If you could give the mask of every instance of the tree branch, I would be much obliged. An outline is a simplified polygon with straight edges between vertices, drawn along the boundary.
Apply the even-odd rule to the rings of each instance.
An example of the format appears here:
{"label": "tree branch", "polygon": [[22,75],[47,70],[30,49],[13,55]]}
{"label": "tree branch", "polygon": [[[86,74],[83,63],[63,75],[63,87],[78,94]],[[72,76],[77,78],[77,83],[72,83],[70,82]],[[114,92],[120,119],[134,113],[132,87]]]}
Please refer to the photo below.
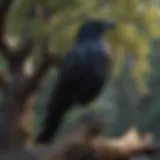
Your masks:
{"label": "tree branch", "polygon": [[0,9],[0,49],[3,53],[3,56],[8,59],[10,59],[10,51],[11,51],[7,43],[6,43],[4,38],[6,37],[4,37],[5,31],[5,25],[8,13],[12,3],[12,0],[1,0]]}
{"label": "tree branch", "polygon": [[48,40],[44,39],[46,40],[42,40],[42,49],[43,59],[41,64],[37,70],[35,72],[33,76],[29,79],[27,84],[24,90],[23,98],[22,99],[23,101],[28,98],[28,96],[36,90],[39,85],[40,82],[50,66],[50,65],[54,64],[54,59],[53,54],[50,53],[48,49]]}
{"label": "tree branch", "polygon": [[25,97],[28,97],[31,93],[35,91],[39,84],[39,83],[47,71],[50,65],[48,61],[47,60],[43,60],[43,61],[40,67],[39,68],[31,78],[29,79],[28,84],[26,87],[25,92]]}
{"label": "tree branch", "polygon": [[[31,151],[23,149],[21,151],[20,149],[18,150],[7,152],[7,154],[4,154],[6,153],[0,155],[0,159],[3,160],[22,160],[39,160],[44,158],[47,159],[45,160],[57,160],[57,155],[55,158],[55,156],[48,158],[46,158],[44,157],[46,156],[38,156],[44,154],[44,155],[48,154],[49,147],[49,146],[44,147],[46,148],[41,149],[35,148],[32,150]],[[88,149],[83,146],[71,145],[69,143],[69,146],[65,149],[69,149],[70,153],[71,153],[70,156],[72,156],[71,154],[75,153],[73,152],[82,153],[80,156],[84,157],[83,154],[88,155],[88,159],[91,160],[102,160],[100,153],[99,152],[99,157],[93,157],[97,155],[95,154],[89,154],[91,150],[88,147]],[[139,155],[141,154],[143,155],[144,153],[147,157],[151,157],[152,159],[153,160],[158,160],[160,156],[160,146],[154,146],[152,149],[152,153],[147,151],[147,149],[144,150],[139,152],[139,154]],[[112,160],[116,160],[127,159],[133,157],[134,155],[124,158],[112,158]],[[76,160],[81,157],[77,156],[74,160]],[[66,158],[62,160],[68,160],[67,157],[63,157]],[[52,154],[52,151],[50,151],[49,150],[50,154]],[[134,154],[136,155],[134,156],[138,155],[138,154]],[[74,151],[71,151],[72,150]],[[61,153],[62,155],[62,152]]]}
{"label": "tree branch", "polygon": [[[143,138],[139,140],[139,136],[137,140],[133,135],[133,133],[128,134],[124,134],[124,136],[117,138],[113,138],[113,139],[105,137],[96,136],[92,136],[92,134],[91,133],[89,138],[91,142],[90,144],[86,139],[86,135],[87,135],[89,130],[90,130],[91,125],[86,125],[86,123],[83,123],[82,126],[73,129],[67,134],[63,137],[59,139],[51,145],[41,146],[37,146],[28,150],[18,150],[11,153],[6,153],[8,154],[4,157],[8,159],[8,160],[13,159],[24,159],[28,156],[31,156],[27,158],[34,160],[38,159],[55,160],[71,160],[69,159],[80,160],[84,159],[93,160],[101,160],[105,159],[116,160],[127,160],[135,156],[146,155],[144,156],[150,157],[154,160],[158,160],[160,156],[160,145],[151,145],[147,143],[146,142]],[[95,121],[97,125],[100,122],[98,117],[94,117],[96,118],[95,120],[93,116],[93,120],[89,119],[89,121],[87,120],[88,123]],[[3,160],[3,158],[0,158],[1,159]],[[91,124],[94,125],[94,123]]]}
{"label": "tree branch", "polygon": [[[97,136],[93,137],[87,137],[90,138],[91,143],[88,143],[88,141],[86,141],[86,135],[90,127],[91,126],[85,126],[87,127],[82,127],[71,130],[68,134],[58,140],[51,146],[44,146],[44,148],[39,148],[34,149],[35,152],[39,157],[44,158],[50,160],[58,160],[59,158],[63,160],[76,159],[74,160],[80,159],[87,155],[87,159],[92,160],[101,160],[105,159],[116,160],[127,160],[132,157],[137,156],[144,155],[148,157],[152,157],[156,160],[155,155],[160,155],[160,145],[151,145],[147,144],[144,142],[139,142],[139,140],[135,143],[136,142],[132,139],[133,137],[129,140],[127,136],[124,140],[123,137],[115,138],[111,139],[111,138]],[[143,144],[139,145],[136,143],[141,143]]]}
{"label": "tree branch", "polygon": [[29,55],[31,54],[34,44],[33,40],[29,37],[27,36],[29,35],[27,31],[26,33],[26,29],[24,33],[25,37],[22,38],[27,40],[25,40],[23,45],[22,43],[19,48],[15,51],[12,51],[10,48],[10,47],[5,40],[5,25],[7,17],[10,7],[12,3],[12,0],[3,0],[0,6],[0,49],[3,53],[3,55],[6,59],[16,63],[18,62],[18,63],[22,64]]}
{"label": "tree branch", "polygon": [[28,151],[29,150],[19,149],[14,149],[16,150],[11,151],[13,150],[6,152],[8,153],[3,152],[5,153],[0,153],[0,159],[3,160],[40,160],[40,158],[39,158],[34,154]]}
{"label": "tree branch", "polygon": [[5,90],[6,85],[9,80],[9,76],[7,72],[5,71],[0,71],[0,88],[1,88]]}
{"label": "tree branch", "polygon": [[12,3],[12,0],[1,0],[0,11],[0,39],[4,38],[5,26],[6,17],[8,14],[10,7]]}
{"label": "tree branch", "polygon": [[10,47],[4,40],[0,39],[0,46],[1,54],[8,60],[12,59],[11,58],[11,52]]}
{"label": "tree branch", "polygon": [[0,73],[0,86],[4,84],[5,82],[5,73],[6,72],[2,71]]}
{"label": "tree branch", "polygon": [[15,52],[14,54],[15,56],[14,55],[14,59],[17,63],[17,60],[20,64],[24,64],[23,63],[26,59],[28,57],[32,54],[32,49],[33,51],[34,45],[35,45],[34,40],[30,39],[32,38],[26,38],[28,39],[24,38],[25,39],[26,39]]}

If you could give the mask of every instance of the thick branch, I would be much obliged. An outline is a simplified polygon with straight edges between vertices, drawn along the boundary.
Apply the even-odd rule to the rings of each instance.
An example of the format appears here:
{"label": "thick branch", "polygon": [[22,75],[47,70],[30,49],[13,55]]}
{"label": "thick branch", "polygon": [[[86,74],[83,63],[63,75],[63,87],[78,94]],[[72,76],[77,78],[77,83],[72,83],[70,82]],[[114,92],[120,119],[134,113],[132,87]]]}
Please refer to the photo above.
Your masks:
{"label": "thick branch", "polygon": [[5,79],[4,72],[0,72],[0,86],[3,86],[5,82]]}
{"label": "thick branch", "polygon": [[[135,144],[125,144],[125,139],[124,141],[120,139],[115,138],[111,139],[111,142],[107,137],[102,139],[101,138],[103,137],[90,137],[92,142],[92,143],[89,144],[85,139],[85,135],[89,128],[85,128],[81,127],[80,128],[76,130],[76,129],[70,132],[56,143],[56,142],[51,146],[44,146],[46,147],[40,149],[36,148],[34,150],[37,156],[38,154],[40,158],[44,158],[50,160],[58,160],[59,158],[63,160],[69,160],[67,152],[68,153],[69,151],[69,157],[73,155],[70,155],[76,153],[75,157],[72,159],[80,159],[81,156],[83,158],[86,154],[92,156],[87,158],[87,159],[92,160],[101,160],[105,159],[116,160],[126,160],[135,156],[145,155],[146,156],[156,160],[155,156],[160,155],[160,146],[158,145],[154,146],[145,145],[140,147],[140,146],[135,147]],[[94,153],[90,155],[91,150],[92,152],[94,149]],[[123,143],[119,144],[119,139]]]}
{"label": "thick branch", "polygon": [[0,39],[3,39],[4,38],[5,26],[6,17],[8,14],[10,7],[12,3],[12,0],[1,0],[0,9]]}
{"label": "thick branch", "polygon": [[1,89],[5,89],[6,85],[9,80],[9,76],[7,72],[3,71],[1,71],[0,74],[0,87]]}
{"label": "thick branch", "polygon": [[[84,158],[84,157],[90,160],[101,160],[105,159],[116,160],[126,160],[135,156],[144,155],[145,153],[145,156],[150,157],[154,160],[158,160],[160,158],[158,158],[160,154],[160,146],[158,145],[154,146],[148,145],[144,142],[144,146],[142,142],[142,146],[136,145],[138,143],[134,143],[133,138],[130,142],[126,135],[127,139],[123,139],[123,136],[117,139],[117,138],[110,139],[103,137],[105,138],[99,137],[90,137],[92,143],[89,144],[86,140],[85,136],[88,132],[89,131],[91,126],[84,123],[83,125],[72,130],[67,134],[63,137],[61,138],[51,146],[37,147],[31,149],[30,152],[22,150],[17,151],[12,154],[12,159],[15,155],[15,159],[19,157],[23,158],[21,157],[23,152],[25,154],[24,158],[27,156],[32,156],[28,159],[32,159],[34,160],[39,159],[54,160],[58,160],[59,158],[62,160],[70,160],[71,158],[75,160],[80,160]],[[96,116],[95,122],[100,120],[98,120]],[[126,140],[131,143],[126,143]],[[9,156],[6,158],[9,160]],[[11,154],[8,154],[5,156],[9,155]]]}
{"label": "thick branch", "polygon": [[[34,44],[32,39],[29,37],[28,39],[28,32],[25,31],[24,34],[26,36],[22,38],[25,39],[24,44],[22,44],[20,45],[20,49],[19,47],[16,51],[12,51],[10,48],[10,47],[5,40],[5,27],[7,17],[10,7],[12,3],[12,0],[3,0],[0,7],[0,49],[3,53],[3,55],[6,59],[11,61],[12,63],[16,62],[15,63],[19,62],[18,63],[22,64],[26,58],[27,57],[31,54]],[[26,37],[27,35],[27,39]]]}
{"label": "thick branch", "polygon": [[4,39],[5,29],[5,25],[7,17],[10,7],[12,3],[12,0],[1,0],[0,9],[0,49],[3,53],[3,56],[8,59],[10,58],[10,49],[8,45],[7,44]]}
{"label": "thick branch", "polygon": [[32,51],[34,47],[35,42],[34,44],[34,42],[31,38],[27,38],[23,43],[24,44],[21,44],[19,48],[16,50],[14,54],[15,56],[14,60],[17,62],[17,61],[22,64],[23,64],[23,63],[26,59],[28,57],[32,54]]}
{"label": "thick branch", "polygon": [[140,152],[142,152],[142,154],[147,154],[145,155],[151,156],[156,153],[159,153],[160,155],[160,145],[155,145],[151,146],[147,148],[146,148]]}
{"label": "thick branch", "polygon": [[[39,160],[44,158],[45,156],[36,156],[39,155],[43,154],[45,155],[49,151],[52,155],[52,151],[50,151],[49,146],[45,146],[47,147],[42,149],[35,148],[33,149],[34,151],[21,150],[17,150],[12,152],[7,152],[9,153],[0,155],[0,159],[3,160],[3,159],[6,160],[6,159],[9,160],[23,160],[21,159],[26,160]],[[158,160],[160,156],[160,146],[156,146],[152,148],[152,152],[156,153],[155,154],[155,155],[150,153],[146,153],[146,150],[142,151],[141,152],[142,156],[144,154],[148,157],[152,158],[152,160]],[[91,157],[94,158],[89,160],[102,160],[100,156],[98,157]],[[45,158],[47,160],[54,160],[54,159],[56,160],[56,157],[55,159],[53,155],[53,159],[52,157],[50,158]],[[123,160],[126,159],[130,158],[133,156],[126,158],[116,158],[120,160],[123,159]],[[72,149],[76,149],[75,146],[74,148],[70,148]],[[80,157],[78,157],[74,160],[76,160]],[[81,149],[83,148],[79,148],[77,149]],[[69,148],[71,147],[66,147]],[[88,152],[90,151],[89,149]],[[95,155],[90,155],[93,156]],[[89,156],[88,159],[90,158]],[[83,156],[82,154],[81,156]],[[65,160],[67,160],[66,158]],[[114,158],[113,160],[115,160]],[[86,155],[86,152],[85,153]]]}
{"label": "thick branch", "polygon": [[28,151],[23,149],[21,149],[17,150],[19,149],[11,151],[10,151],[6,153],[0,153],[0,159],[3,160],[40,160],[40,158],[39,158],[35,155],[32,153]]}
{"label": "thick branch", "polygon": [[31,78],[28,82],[27,86],[26,87],[24,97],[27,98],[30,94],[36,90],[39,84],[39,83],[47,71],[50,65],[49,61],[45,60],[44,59],[40,67]]}
{"label": "thick branch", "polygon": [[11,58],[11,53],[10,46],[3,40],[5,39],[0,39],[0,46],[1,54],[8,60],[12,59]]}
{"label": "thick branch", "polygon": [[48,50],[48,42],[47,40],[43,40],[42,43],[43,47],[42,45],[42,52],[44,57],[41,64],[38,69],[34,74],[28,81],[26,88],[25,88],[22,100],[23,100],[27,99],[29,95],[35,91],[39,85],[40,82],[50,66],[50,65],[54,63],[54,59],[53,54],[50,54]]}

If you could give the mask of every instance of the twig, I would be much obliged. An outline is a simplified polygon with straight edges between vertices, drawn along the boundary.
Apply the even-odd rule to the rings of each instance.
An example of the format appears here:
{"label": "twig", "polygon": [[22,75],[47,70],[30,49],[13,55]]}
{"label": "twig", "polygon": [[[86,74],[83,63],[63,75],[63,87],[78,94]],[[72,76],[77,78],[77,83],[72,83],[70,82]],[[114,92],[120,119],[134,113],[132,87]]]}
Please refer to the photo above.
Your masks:
{"label": "twig", "polygon": [[11,56],[10,51],[11,51],[7,43],[6,43],[4,38],[5,38],[4,36],[5,32],[5,28],[6,18],[7,16],[12,3],[12,0],[1,0],[0,11],[0,50],[4,53],[2,53],[4,57],[8,60],[12,57]]}

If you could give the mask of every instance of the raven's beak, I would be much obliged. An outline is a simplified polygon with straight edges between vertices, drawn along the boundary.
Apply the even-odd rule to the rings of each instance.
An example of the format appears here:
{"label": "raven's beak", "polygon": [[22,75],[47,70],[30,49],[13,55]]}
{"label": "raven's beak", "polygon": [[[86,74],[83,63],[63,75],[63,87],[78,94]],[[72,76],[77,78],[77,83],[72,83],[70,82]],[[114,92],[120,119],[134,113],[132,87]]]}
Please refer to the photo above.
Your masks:
{"label": "raven's beak", "polygon": [[115,21],[106,21],[105,24],[105,29],[112,29],[116,28],[117,25]]}

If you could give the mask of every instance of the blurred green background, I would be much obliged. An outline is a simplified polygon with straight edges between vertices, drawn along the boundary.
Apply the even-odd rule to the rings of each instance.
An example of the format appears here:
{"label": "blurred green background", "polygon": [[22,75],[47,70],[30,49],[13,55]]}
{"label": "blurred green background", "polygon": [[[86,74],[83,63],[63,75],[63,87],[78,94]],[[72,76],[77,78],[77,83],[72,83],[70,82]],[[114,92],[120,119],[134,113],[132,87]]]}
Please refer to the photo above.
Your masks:
{"label": "blurred green background", "polygon": [[[113,19],[117,21],[118,25],[117,29],[109,34],[108,36],[104,36],[104,42],[107,37],[112,47],[113,60],[111,73],[112,75],[110,82],[104,89],[100,97],[90,105],[91,107],[89,110],[106,113],[106,119],[108,124],[103,134],[112,135],[121,135],[131,124],[136,123],[141,131],[150,131],[154,133],[156,141],[160,139],[160,129],[159,125],[160,121],[160,71],[160,4],[158,0],[87,0],[44,0],[15,0],[9,15],[7,23],[7,30],[9,43],[14,44],[18,40],[23,38],[24,29],[27,28],[34,39],[38,39],[45,34],[50,34],[50,48],[59,54],[55,55],[61,58],[71,46],[78,27],[86,18]],[[36,131],[40,129],[45,113],[45,107],[47,103],[53,86],[56,81],[58,69],[56,67],[52,67],[48,72],[42,84],[36,92],[36,101],[33,108],[35,117]],[[52,9],[53,14],[49,21],[28,17],[28,12],[33,5],[41,5]],[[64,134],[66,130],[76,125],[76,120],[85,111],[77,106],[65,116],[65,119],[59,132],[60,134]],[[39,46],[37,45],[33,56],[34,62],[34,67],[38,66],[41,59],[39,52]],[[2,70],[7,68],[7,64],[1,56],[0,63],[0,67]]]}

